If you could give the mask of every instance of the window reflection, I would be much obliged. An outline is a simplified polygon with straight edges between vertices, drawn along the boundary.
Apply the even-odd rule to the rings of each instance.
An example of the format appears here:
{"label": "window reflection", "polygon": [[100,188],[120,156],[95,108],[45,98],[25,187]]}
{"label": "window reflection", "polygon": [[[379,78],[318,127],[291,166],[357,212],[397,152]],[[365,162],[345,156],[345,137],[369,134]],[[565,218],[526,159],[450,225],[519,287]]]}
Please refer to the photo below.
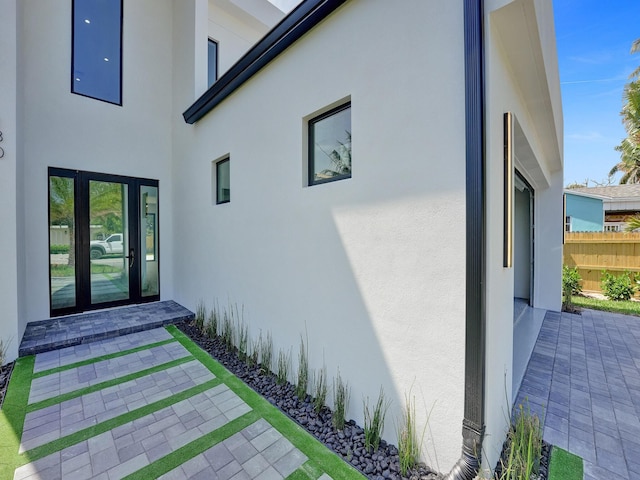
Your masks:
{"label": "window reflection", "polygon": [[73,43],[72,92],[116,104],[121,105],[121,42],[122,20],[122,0],[73,0]]}
{"label": "window reflection", "polygon": [[49,214],[50,286],[51,306],[52,310],[76,306],[76,257],[75,234],[75,182],[73,178],[54,176],[49,176]]}

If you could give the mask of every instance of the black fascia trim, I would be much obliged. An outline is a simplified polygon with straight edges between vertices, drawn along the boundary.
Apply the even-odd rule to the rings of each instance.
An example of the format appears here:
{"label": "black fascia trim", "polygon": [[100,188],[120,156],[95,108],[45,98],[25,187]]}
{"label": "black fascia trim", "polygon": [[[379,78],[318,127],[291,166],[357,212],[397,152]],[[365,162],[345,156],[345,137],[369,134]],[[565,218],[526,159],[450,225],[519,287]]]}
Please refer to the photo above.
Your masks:
{"label": "black fascia trim", "polygon": [[483,0],[465,0],[465,110],[466,168],[466,337],[465,360],[465,390],[464,413],[466,421],[480,434],[484,429],[485,379],[486,291],[485,173],[484,67],[483,12]]}
{"label": "black fascia trim", "polygon": [[187,124],[192,124],[198,121],[219,104],[286,49],[348,0],[305,0],[271,30],[224,74],[199,98],[182,114]]}

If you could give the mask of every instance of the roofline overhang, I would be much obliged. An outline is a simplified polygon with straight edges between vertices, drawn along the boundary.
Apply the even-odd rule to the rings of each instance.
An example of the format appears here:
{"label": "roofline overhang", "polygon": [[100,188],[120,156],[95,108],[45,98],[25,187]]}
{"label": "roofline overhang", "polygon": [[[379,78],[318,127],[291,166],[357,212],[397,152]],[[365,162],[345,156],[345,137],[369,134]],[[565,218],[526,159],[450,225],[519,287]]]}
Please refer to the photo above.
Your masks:
{"label": "roofline overhang", "polygon": [[187,124],[193,124],[201,119],[274,59],[348,0],[305,0],[285,17],[243,56],[182,114]]}

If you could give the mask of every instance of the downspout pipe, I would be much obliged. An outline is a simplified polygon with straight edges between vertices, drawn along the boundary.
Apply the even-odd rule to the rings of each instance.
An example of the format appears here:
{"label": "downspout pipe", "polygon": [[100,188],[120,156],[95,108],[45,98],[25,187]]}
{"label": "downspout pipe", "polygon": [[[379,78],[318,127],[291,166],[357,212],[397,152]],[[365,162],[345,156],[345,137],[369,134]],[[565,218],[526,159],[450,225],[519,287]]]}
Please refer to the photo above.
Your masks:
{"label": "downspout pipe", "polygon": [[484,431],[486,315],[485,300],[486,279],[485,190],[485,135],[484,102],[484,40],[483,36],[484,0],[464,0],[465,104],[466,178],[466,290],[465,373],[465,385],[462,455],[449,473],[445,476],[444,480],[472,480],[479,472]]}

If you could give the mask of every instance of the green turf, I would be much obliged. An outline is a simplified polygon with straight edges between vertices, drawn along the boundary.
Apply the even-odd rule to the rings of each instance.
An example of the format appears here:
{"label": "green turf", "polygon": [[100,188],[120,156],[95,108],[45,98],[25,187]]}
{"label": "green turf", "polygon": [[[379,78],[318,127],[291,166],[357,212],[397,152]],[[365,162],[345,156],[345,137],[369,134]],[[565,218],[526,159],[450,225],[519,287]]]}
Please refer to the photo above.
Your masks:
{"label": "green turf", "polygon": [[554,446],[552,449],[549,469],[548,480],[583,480],[583,459],[558,447]]}
{"label": "green turf", "polygon": [[193,361],[193,357],[186,356],[181,358],[143,370],[93,385],[74,391],[50,398],[28,405],[27,411],[30,412],[44,408],[59,403],[107,388],[111,386],[116,385],[148,375],[171,368],[175,366]]}
{"label": "green turf", "polygon": [[[310,459],[288,478],[295,480],[317,480],[325,471],[335,479],[362,479],[362,475],[245,384],[212,358],[175,327],[169,326],[167,330],[182,344],[192,355],[138,372],[30,405],[28,401],[32,379],[82,365],[86,365],[132,352],[128,351],[89,360],[34,375],[33,371],[35,356],[24,357],[17,360],[0,416],[0,479],[11,478],[17,467],[36,460],[147,415],[197,394],[224,383],[251,407],[252,411],[205,435],[127,477],[131,479],[154,478],[171,470],[229,437],[261,418],[265,419],[297,448]],[[26,413],[73,398],[153,373],[193,360],[194,356],[218,378],[182,392],[40,446],[22,454],[18,453]],[[136,351],[147,349],[158,345],[154,344],[134,349]]]}
{"label": "green turf", "polygon": [[335,479],[362,479],[363,476],[296,423],[287,417],[278,409],[232,374],[194,343],[183,333],[171,324],[165,328],[181,342],[184,347],[251,407],[256,412],[284,436],[297,448],[309,458],[312,465],[317,466]]}
{"label": "green turf", "polygon": [[307,461],[300,467],[290,475],[287,478],[287,480],[317,480],[324,472],[317,467],[314,463]]}
{"label": "green turf", "polygon": [[169,397],[144,406],[97,424],[93,426],[58,439],[41,446],[33,449],[25,453],[26,461],[21,461],[21,464],[27,463],[64,449],[75,444],[108,431],[135,420],[141,418],[212,388],[223,383],[218,379],[214,379],[173,395]]}
{"label": "green turf", "polygon": [[216,444],[230,437],[258,420],[260,417],[256,411],[251,411],[238,418],[207,434],[203,435],[196,440],[187,444],[153,463],[125,477],[126,480],[146,480],[152,478],[156,478],[173,469],[185,462],[204,452]]}
{"label": "green turf", "polygon": [[25,416],[27,412],[26,408],[29,396],[35,356],[27,356],[16,360],[0,415],[0,479],[13,479],[14,471],[20,462],[18,452],[20,440],[22,434]]}
{"label": "green turf", "polygon": [[577,307],[625,314],[629,315],[640,316],[640,302],[636,301],[621,301],[605,300],[588,297],[578,296],[572,296],[572,303]]}
{"label": "green turf", "polygon": [[102,361],[124,356],[130,354],[156,347],[175,342],[175,339],[169,339],[162,341],[137,347],[127,350],[88,359],[78,362],[34,373],[33,377],[34,379],[72,369],[88,365]]}

